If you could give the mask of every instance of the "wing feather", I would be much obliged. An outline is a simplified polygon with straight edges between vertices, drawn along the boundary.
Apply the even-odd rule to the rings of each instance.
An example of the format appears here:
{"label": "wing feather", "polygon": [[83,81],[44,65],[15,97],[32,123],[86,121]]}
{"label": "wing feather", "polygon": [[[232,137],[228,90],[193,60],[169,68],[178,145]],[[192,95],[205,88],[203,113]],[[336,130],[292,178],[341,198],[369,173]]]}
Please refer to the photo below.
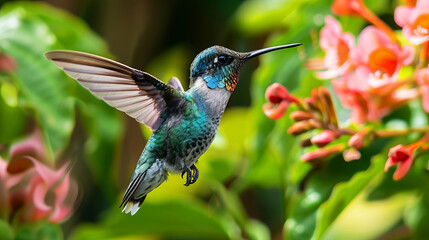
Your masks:
{"label": "wing feather", "polygon": [[160,115],[171,103],[176,102],[177,98],[182,98],[183,89],[180,82],[177,78],[170,80],[169,85],[165,84],[150,74],[137,70],[120,63],[102,57],[80,52],[59,50],[48,52],[44,55],[59,67],[64,70],[66,74],[75,79],[84,87],[90,91],[97,97],[103,100],[110,105],[122,111],[154,130],[156,130],[163,121]]}

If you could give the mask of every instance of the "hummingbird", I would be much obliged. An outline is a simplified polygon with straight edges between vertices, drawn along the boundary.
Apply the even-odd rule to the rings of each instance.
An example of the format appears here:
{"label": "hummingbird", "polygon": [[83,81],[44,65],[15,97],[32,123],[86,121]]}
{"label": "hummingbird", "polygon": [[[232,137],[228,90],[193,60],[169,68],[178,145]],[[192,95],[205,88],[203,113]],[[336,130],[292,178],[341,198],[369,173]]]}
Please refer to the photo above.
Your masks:
{"label": "hummingbird", "polygon": [[94,95],[148,127],[153,131],[139,159],[129,185],[126,190],[120,205],[124,212],[133,215],[137,212],[149,192],[155,189],[167,179],[169,173],[186,175],[186,181],[185,186],[195,183],[199,177],[199,171],[195,165],[202,154],[206,151],[213,141],[218,129],[220,121],[230,97],[237,85],[240,71],[244,63],[253,58],[262,54],[277,50],[299,46],[301,43],[290,44],[265,48],[249,52],[237,52],[221,46],[213,46],[204,50],[195,57],[190,68],[190,88],[185,92],[178,78],[172,76],[167,85],[150,74],[106,58],[82,52],[62,50],[48,51],[45,56]]}

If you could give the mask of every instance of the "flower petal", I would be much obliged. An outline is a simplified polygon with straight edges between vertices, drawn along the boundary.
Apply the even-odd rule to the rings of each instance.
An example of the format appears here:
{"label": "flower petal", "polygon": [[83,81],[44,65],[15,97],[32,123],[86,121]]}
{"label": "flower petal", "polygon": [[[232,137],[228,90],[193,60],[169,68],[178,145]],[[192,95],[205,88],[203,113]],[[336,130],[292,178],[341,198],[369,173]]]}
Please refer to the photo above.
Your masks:
{"label": "flower petal", "polygon": [[269,86],[266,90],[265,95],[266,99],[269,100],[270,103],[277,104],[284,100],[287,100],[289,95],[287,90],[285,87],[278,83],[273,83],[273,84]]}
{"label": "flower petal", "polygon": [[277,104],[267,103],[263,105],[263,111],[265,114],[267,116],[272,119],[278,119],[282,117],[288,109],[289,103],[285,101],[283,101],[279,104]]}
{"label": "flower petal", "polygon": [[402,27],[409,23],[409,18],[411,14],[411,8],[406,6],[398,6],[395,10],[394,15],[394,19],[397,24]]}
{"label": "flower petal", "polygon": [[396,181],[397,181],[403,178],[407,173],[411,167],[413,162],[412,156],[410,156],[410,157],[400,163],[395,172],[393,175],[393,179]]}
{"label": "flower petal", "polygon": [[20,142],[13,145],[10,151],[10,159],[12,160],[15,158],[22,156],[28,155],[34,157],[38,159],[45,159],[48,155],[48,153],[43,144],[41,132],[37,129],[32,132],[32,133],[29,138],[26,139]]}

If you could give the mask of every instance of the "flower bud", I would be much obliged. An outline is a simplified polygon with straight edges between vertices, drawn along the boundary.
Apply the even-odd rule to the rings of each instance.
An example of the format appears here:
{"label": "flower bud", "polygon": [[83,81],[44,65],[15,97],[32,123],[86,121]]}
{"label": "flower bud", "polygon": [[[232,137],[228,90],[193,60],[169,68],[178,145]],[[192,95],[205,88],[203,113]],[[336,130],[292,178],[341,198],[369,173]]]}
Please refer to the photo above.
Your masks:
{"label": "flower bud", "polygon": [[287,89],[283,86],[277,83],[275,83],[271,85],[266,89],[265,96],[266,98],[269,102],[263,105],[263,110],[266,116],[267,115],[269,118],[274,119],[278,119],[282,117],[287,110],[290,103],[291,102],[289,96]]}
{"label": "flower bud", "polygon": [[312,119],[315,116],[312,113],[304,111],[298,110],[299,111],[295,111],[290,114],[290,118],[294,120],[295,121],[299,121]]}
{"label": "flower bud", "polygon": [[344,160],[348,162],[350,161],[357,160],[361,158],[361,155],[359,151],[355,148],[348,148],[350,149],[346,149],[343,153],[343,156]]}
{"label": "flower bud", "polygon": [[330,130],[323,130],[322,132],[316,135],[311,138],[311,142],[319,147],[323,147],[330,143],[338,137],[338,134]]}
{"label": "flower bud", "polygon": [[322,113],[321,112],[320,106],[319,108],[317,101],[315,100],[317,99],[309,98],[305,98],[304,101],[305,106],[312,112]]}
{"label": "flower bud", "polygon": [[310,138],[307,138],[305,139],[300,142],[300,146],[303,147],[307,147],[312,146],[312,143]]}
{"label": "flower bud", "polygon": [[313,120],[303,120],[305,121],[301,121],[294,124],[287,130],[288,133],[296,136],[306,132],[313,129],[320,127],[320,124]]}
{"label": "flower bud", "polygon": [[16,68],[16,63],[14,59],[10,56],[0,52],[0,72],[11,72],[15,70]]}
{"label": "flower bud", "polygon": [[305,154],[301,156],[301,160],[304,161],[314,163],[325,159],[337,153],[343,152],[344,146],[343,144],[339,144],[328,148],[323,148],[317,149],[313,151],[306,153]]}
{"label": "flower bud", "polygon": [[351,147],[358,149],[362,148],[364,144],[365,136],[367,132],[366,130],[364,131],[360,131],[356,133],[349,139],[348,144]]}

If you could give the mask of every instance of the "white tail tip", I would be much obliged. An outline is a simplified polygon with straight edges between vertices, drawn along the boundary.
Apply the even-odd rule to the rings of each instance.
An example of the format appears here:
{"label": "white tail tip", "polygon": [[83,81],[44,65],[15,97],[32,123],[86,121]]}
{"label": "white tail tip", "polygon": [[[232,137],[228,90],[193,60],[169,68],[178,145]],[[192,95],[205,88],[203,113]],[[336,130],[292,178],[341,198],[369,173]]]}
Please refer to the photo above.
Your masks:
{"label": "white tail tip", "polygon": [[130,214],[133,215],[138,211],[140,207],[138,202],[131,202],[131,201],[127,203],[123,209],[122,212],[128,213],[132,213]]}

